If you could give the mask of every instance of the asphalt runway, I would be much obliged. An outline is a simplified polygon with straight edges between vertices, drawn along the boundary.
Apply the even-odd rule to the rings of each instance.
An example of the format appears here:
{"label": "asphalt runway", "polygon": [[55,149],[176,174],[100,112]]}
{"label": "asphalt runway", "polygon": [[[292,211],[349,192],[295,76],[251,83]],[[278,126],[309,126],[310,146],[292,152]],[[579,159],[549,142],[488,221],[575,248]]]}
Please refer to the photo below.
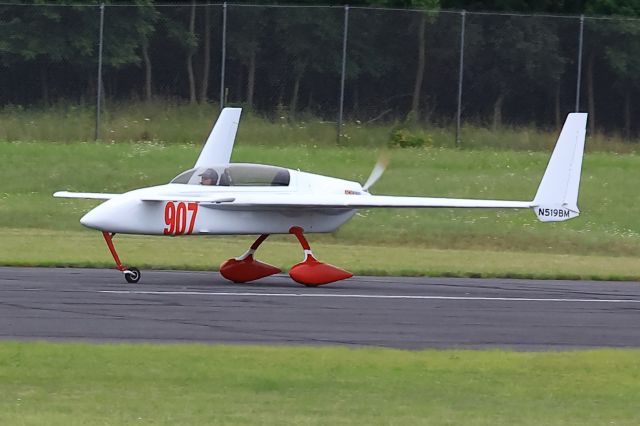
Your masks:
{"label": "asphalt runway", "polygon": [[212,272],[166,271],[143,271],[141,284],[128,284],[117,270],[34,268],[0,268],[0,339],[30,339],[100,341],[183,342],[305,345],[337,345],[406,348],[506,348],[518,350],[547,350],[598,347],[640,347],[640,284],[635,282],[559,281],[489,279],[358,277],[318,288],[308,288],[295,283],[286,275],[278,275],[244,285],[232,284]]}

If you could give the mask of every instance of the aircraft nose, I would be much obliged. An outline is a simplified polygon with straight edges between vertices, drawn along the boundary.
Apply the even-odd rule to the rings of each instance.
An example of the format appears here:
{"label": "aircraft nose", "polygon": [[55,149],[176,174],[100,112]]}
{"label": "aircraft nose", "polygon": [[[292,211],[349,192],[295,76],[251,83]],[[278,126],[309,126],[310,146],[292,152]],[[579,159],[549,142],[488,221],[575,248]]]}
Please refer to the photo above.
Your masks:
{"label": "aircraft nose", "polygon": [[100,230],[104,230],[104,221],[102,217],[103,216],[100,211],[102,206],[98,206],[87,213],[80,219],[80,223],[85,226],[89,228]]}

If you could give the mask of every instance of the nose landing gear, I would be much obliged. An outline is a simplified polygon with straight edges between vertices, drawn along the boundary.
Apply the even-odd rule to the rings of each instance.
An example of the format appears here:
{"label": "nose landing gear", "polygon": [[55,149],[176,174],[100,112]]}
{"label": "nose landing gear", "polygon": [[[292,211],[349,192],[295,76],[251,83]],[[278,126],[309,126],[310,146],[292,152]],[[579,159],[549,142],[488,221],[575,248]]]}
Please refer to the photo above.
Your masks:
{"label": "nose landing gear", "polygon": [[122,264],[116,251],[112,239],[114,235],[115,237],[115,233],[110,233],[106,231],[102,232],[104,238],[111,253],[116,263],[116,266],[119,271],[123,272],[125,279],[128,283],[138,283],[141,277],[141,272],[137,268],[133,267],[127,267]]}

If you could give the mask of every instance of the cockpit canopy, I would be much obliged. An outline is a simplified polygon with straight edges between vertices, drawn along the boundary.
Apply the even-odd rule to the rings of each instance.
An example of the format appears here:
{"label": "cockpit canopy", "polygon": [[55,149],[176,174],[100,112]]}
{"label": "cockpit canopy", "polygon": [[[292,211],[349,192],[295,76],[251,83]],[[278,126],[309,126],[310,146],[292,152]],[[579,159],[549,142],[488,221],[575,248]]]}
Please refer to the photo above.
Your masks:
{"label": "cockpit canopy", "polygon": [[[191,169],[184,172],[172,179],[170,183],[177,184],[202,185],[202,184],[222,186],[288,186],[290,182],[290,174],[288,170],[280,167],[251,164],[231,164],[219,166],[203,167]],[[204,179],[214,177],[209,181]]]}

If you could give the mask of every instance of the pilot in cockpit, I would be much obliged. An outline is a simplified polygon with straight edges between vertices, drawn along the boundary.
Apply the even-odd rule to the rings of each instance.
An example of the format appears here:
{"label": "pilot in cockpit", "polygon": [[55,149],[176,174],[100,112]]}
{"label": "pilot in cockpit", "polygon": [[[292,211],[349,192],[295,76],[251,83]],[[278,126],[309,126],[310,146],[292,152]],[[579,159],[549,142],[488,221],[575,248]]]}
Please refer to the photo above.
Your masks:
{"label": "pilot in cockpit", "polygon": [[206,169],[201,175],[200,173],[201,179],[201,180],[200,184],[210,186],[217,185],[218,177],[218,173],[213,169]]}

